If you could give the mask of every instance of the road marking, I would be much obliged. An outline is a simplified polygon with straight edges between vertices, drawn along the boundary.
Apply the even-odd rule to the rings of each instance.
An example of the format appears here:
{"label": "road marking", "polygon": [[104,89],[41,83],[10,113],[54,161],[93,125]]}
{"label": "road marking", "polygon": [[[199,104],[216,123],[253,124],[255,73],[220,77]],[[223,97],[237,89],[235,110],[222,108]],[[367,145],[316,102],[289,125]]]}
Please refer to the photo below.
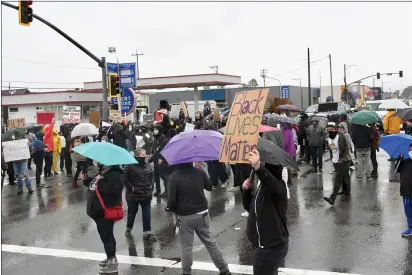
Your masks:
{"label": "road marking", "polygon": [[[2,244],[2,252],[25,254],[56,257],[98,261],[102,260],[107,256],[103,253],[100,253],[84,251],[70,250],[46,248]],[[181,263],[173,260],[132,256],[121,255],[117,255],[118,262],[122,264],[131,264],[135,265],[159,267],[172,268],[181,268]],[[324,271],[319,271],[285,268],[279,269],[281,275],[354,275],[356,274],[339,273]],[[239,274],[253,274],[253,267],[245,265],[229,264],[229,268],[232,273]],[[200,262],[194,261],[192,267],[193,270],[211,271],[214,272],[218,270],[213,263],[205,262]]]}

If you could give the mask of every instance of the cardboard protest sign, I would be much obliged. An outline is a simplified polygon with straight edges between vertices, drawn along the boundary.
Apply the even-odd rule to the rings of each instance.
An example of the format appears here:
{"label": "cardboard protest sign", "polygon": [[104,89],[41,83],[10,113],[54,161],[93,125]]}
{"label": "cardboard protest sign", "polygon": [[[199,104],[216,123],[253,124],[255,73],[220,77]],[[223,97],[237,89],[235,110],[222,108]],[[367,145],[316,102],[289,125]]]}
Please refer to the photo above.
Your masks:
{"label": "cardboard protest sign", "polygon": [[16,128],[26,128],[25,121],[25,119],[23,118],[19,118],[15,119],[9,119],[8,122],[8,130],[10,130]]}
{"label": "cardboard protest sign", "polygon": [[248,159],[249,153],[257,148],[260,127],[265,104],[269,89],[262,89],[258,90],[239,92],[236,94],[228,117],[224,135],[222,142],[220,157],[219,161],[229,163],[249,163]]}
{"label": "cardboard protest sign", "polygon": [[214,110],[213,115],[213,120],[216,121],[220,121],[220,108],[216,107]]}
{"label": "cardboard protest sign", "polygon": [[50,124],[52,120],[55,116],[55,114],[51,112],[37,112],[36,116],[37,118],[37,124],[43,125]]}
{"label": "cardboard protest sign", "polygon": [[109,113],[109,119],[115,121],[121,121],[122,117],[121,119],[120,111],[118,110],[110,110]]}
{"label": "cardboard protest sign", "polygon": [[99,127],[100,119],[100,112],[90,112],[89,119],[89,123],[93,124],[94,125],[98,128]]}
{"label": "cardboard protest sign", "polygon": [[173,118],[179,118],[179,115],[181,106],[179,105],[173,105],[171,106],[170,117]]}
{"label": "cardboard protest sign", "polygon": [[6,162],[11,162],[21,160],[25,160],[30,158],[30,154],[29,150],[28,141],[27,139],[19,139],[21,140],[17,140],[5,142],[2,143],[4,158]]}
{"label": "cardboard protest sign", "polygon": [[81,119],[81,107],[79,106],[63,106],[62,122],[63,124],[70,123],[79,123],[81,122],[80,117]]}
{"label": "cardboard protest sign", "polygon": [[188,116],[188,113],[185,102],[183,100],[180,104],[182,110],[185,118],[189,117]]}

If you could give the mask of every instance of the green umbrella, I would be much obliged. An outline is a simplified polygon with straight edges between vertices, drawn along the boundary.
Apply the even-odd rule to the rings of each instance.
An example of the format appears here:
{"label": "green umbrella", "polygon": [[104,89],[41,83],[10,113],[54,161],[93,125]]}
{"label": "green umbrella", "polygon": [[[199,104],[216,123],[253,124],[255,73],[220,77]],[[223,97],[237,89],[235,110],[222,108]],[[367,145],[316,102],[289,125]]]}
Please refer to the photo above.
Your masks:
{"label": "green umbrella", "polygon": [[351,122],[352,124],[365,125],[377,122],[379,119],[379,117],[377,113],[372,111],[364,110],[363,110],[356,113],[352,116]]}

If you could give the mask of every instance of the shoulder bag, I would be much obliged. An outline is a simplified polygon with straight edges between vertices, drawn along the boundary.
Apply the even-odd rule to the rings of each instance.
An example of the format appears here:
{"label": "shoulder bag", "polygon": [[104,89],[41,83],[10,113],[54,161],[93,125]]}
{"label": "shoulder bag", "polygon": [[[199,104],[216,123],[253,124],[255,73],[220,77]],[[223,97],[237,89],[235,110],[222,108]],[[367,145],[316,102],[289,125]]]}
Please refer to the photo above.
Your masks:
{"label": "shoulder bag", "polygon": [[121,206],[117,206],[109,208],[106,207],[103,201],[99,191],[98,188],[98,184],[96,184],[95,190],[99,201],[104,211],[104,219],[112,221],[118,221],[122,219],[123,219],[124,214],[122,205],[122,201],[120,205]]}

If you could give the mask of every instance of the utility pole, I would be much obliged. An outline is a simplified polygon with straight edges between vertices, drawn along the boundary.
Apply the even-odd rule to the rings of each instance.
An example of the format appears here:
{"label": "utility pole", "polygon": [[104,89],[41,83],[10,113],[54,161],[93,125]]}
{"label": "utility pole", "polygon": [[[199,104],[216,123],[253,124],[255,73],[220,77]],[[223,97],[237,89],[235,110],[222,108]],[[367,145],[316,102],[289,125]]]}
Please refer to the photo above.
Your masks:
{"label": "utility pole", "polygon": [[218,73],[219,66],[215,65],[209,66],[209,68],[213,70],[214,70],[217,75]]}
{"label": "utility pole", "polygon": [[261,72],[261,77],[263,78],[264,86],[265,88],[266,83],[265,78],[266,80],[266,76],[267,70],[266,69],[262,69]]}
{"label": "utility pole", "polygon": [[310,62],[310,51],[309,47],[307,51],[308,57],[308,104],[310,107],[311,103],[311,97],[312,99],[311,90],[311,79]]}
{"label": "utility pole", "polygon": [[291,80],[299,81],[300,87],[301,104],[301,110],[303,110],[303,92],[302,88],[301,79],[293,79]]}
{"label": "utility pole", "polygon": [[329,54],[330,71],[330,76],[331,92],[331,98],[332,102],[334,102],[333,89],[332,73],[332,67],[331,54]]}
{"label": "utility pole", "polygon": [[139,56],[143,56],[143,53],[138,53],[136,49],[136,53],[132,53],[132,56],[136,56],[136,74],[138,80],[140,78],[139,73]]}

